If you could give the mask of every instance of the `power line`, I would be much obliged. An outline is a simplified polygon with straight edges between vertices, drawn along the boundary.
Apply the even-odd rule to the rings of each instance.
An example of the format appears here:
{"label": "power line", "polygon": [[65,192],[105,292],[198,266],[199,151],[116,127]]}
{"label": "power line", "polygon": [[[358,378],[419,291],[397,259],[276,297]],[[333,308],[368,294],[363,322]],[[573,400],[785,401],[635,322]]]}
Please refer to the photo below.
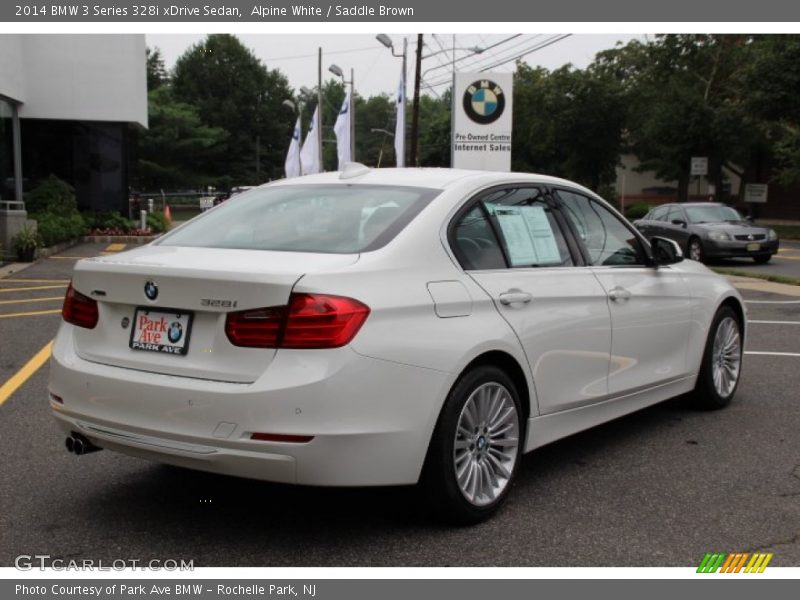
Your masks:
{"label": "power line", "polygon": [[[380,50],[380,46],[374,45],[375,46],[348,49],[344,50],[326,51],[324,55],[343,54],[361,52],[372,50]],[[315,58],[319,55],[316,53],[311,54],[296,55],[276,57],[260,59],[265,62],[274,61],[299,59],[308,58]]]}
{"label": "power line", "polygon": [[[571,36],[573,34],[562,34],[553,36],[537,44],[522,51],[518,51],[514,56],[507,56],[502,58],[491,64],[478,65],[481,72],[504,65],[506,63],[518,60],[528,55],[558,42]],[[429,89],[452,83],[449,78],[425,84]],[[471,68],[476,65],[470,65]]]}

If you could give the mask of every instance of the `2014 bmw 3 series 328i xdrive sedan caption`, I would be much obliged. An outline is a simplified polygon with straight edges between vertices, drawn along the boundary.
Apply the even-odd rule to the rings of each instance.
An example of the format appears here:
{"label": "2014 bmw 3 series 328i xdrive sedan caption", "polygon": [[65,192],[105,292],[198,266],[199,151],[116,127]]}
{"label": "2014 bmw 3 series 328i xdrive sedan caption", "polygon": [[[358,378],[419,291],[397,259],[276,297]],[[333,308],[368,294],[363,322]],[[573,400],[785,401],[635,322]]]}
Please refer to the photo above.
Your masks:
{"label": "2014 bmw 3 series 328i xdrive sedan caption", "polygon": [[524,453],[565,436],[689,391],[698,407],[723,408],[735,394],[741,371],[745,319],[742,301],[734,287],[698,262],[684,261],[676,242],[661,238],[646,239],[600,197],[574,183],[546,176],[437,169],[371,169],[352,163],[341,172],[279,181],[245,192],[137,250],[78,261],[65,301],[62,322],[53,350],[49,388],[52,412],[69,437],[66,446],[78,455],[102,448],[184,467],[269,481],[324,486],[378,486],[422,483],[432,506],[459,521],[476,521],[491,515],[504,501]]}

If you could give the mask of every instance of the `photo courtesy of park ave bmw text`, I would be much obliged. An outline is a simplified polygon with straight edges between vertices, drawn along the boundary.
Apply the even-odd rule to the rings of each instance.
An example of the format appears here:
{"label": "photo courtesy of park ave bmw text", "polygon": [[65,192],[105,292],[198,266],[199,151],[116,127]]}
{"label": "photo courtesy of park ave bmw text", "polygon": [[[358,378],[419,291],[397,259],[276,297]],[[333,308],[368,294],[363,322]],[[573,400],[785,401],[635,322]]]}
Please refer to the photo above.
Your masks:
{"label": "photo courtesy of park ave bmw text", "polygon": [[789,584],[800,576],[800,42],[800,7],[772,0],[755,5],[733,0],[725,9],[677,0],[667,7],[620,0],[513,3],[356,2],[58,0],[0,5],[0,452],[0,598],[248,597],[359,598],[554,594],[676,597],[705,584],[734,597]]}

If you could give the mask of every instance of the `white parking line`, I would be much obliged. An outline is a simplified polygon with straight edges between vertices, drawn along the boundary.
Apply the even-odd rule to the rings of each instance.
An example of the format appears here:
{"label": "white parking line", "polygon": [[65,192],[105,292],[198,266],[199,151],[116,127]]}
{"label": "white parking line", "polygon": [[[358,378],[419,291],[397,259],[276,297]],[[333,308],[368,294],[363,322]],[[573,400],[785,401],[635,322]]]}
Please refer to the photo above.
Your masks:
{"label": "white parking line", "polygon": [[746,300],[743,302],[750,304],[800,304],[800,300],[782,301],[757,300],[756,300]]}
{"label": "white parking line", "polygon": [[800,353],[776,352],[749,351],[745,351],[744,354],[747,355],[775,356],[796,357],[800,357]]}
{"label": "white parking line", "polygon": [[748,320],[747,323],[750,324],[768,324],[789,325],[800,325],[800,321],[784,321],[762,320]]}

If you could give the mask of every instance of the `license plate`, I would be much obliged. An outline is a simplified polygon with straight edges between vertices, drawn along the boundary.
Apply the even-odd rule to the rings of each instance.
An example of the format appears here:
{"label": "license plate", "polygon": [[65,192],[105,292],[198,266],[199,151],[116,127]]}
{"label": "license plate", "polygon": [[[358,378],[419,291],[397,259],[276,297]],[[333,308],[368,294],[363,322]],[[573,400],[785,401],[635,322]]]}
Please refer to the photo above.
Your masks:
{"label": "license plate", "polygon": [[747,252],[748,251],[756,251],[760,250],[760,244],[758,243],[748,243],[746,247]]}
{"label": "license plate", "polygon": [[158,352],[179,355],[187,354],[193,314],[189,312],[154,310],[143,308],[137,308],[135,312],[129,347],[135,350]]}

